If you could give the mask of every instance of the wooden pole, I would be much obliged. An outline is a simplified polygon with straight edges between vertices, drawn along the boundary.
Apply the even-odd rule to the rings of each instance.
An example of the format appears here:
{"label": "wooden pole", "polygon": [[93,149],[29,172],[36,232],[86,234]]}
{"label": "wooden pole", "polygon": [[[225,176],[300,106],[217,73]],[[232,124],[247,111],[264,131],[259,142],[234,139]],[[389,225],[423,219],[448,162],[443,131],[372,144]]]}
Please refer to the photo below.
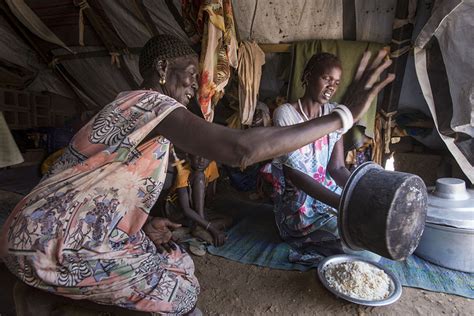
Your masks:
{"label": "wooden pole", "polygon": [[390,47],[390,56],[393,62],[387,71],[395,74],[396,78],[389,86],[385,87],[382,101],[380,105],[378,118],[382,121],[377,125],[379,129],[378,132],[381,137],[374,147],[379,147],[379,155],[382,156],[381,160],[382,166],[390,153],[391,131],[394,123],[393,119],[397,112],[408,55],[411,50],[412,46],[413,23],[416,9],[416,0],[398,0],[393,24],[392,35],[392,41]]}

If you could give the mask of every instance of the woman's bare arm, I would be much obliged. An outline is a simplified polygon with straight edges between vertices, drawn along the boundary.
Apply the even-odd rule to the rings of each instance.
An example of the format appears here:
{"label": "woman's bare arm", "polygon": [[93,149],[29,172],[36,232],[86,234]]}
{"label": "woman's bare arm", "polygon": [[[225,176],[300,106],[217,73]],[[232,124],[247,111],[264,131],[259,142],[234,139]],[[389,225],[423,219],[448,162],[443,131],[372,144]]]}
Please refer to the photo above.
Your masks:
{"label": "woman's bare arm", "polygon": [[[245,167],[251,164],[278,156],[297,149],[343,126],[337,114],[332,114],[299,124],[286,127],[254,128],[247,130],[235,130],[207,122],[184,109],[177,109],[171,113],[155,128],[154,135],[159,134],[164,136],[178,147],[187,152],[195,155],[199,155],[211,160],[215,160],[229,165]],[[382,49],[369,67],[370,53],[364,54],[357,71],[354,80],[345,95],[343,103],[350,108],[355,121],[359,120],[369,107],[372,101],[380,91],[384,87],[394,79],[394,75],[390,74],[383,81],[378,81],[380,74],[391,64],[390,60],[383,61],[386,53]]]}
{"label": "woman's bare arm", "polygon": [[350,174],[349,170],[346,168],[345,163],[344,154],[343,137],[341,137],[334,146],[327,168],[328,172],[335,181],[337,185],[343,188],[349,178]]}
{"label": "woman's bare arm", "polygon": [[286,179],[290,180],[293,185],[315,199],[320,201],[324,203],[337,209],[339,207],[339,203],[340,195],[337,194],[328,189],[314,179],[308,175],[300,171],[284,166],[284,174]]}
{"label": "woman's bare arm", "polygon": [[236,130],[207,122],[184,109],[177,109],[171,113],[156,127],[155,132],[169,139],[174,145],[191,154],[201,156],[211,160],[215,160],[233,166],[245,167],[254,163],[275,157],[297,149],[343,126],[339,118],[335,113],[300,124],[286,127],[278,127],[256,128],[245,130]]}

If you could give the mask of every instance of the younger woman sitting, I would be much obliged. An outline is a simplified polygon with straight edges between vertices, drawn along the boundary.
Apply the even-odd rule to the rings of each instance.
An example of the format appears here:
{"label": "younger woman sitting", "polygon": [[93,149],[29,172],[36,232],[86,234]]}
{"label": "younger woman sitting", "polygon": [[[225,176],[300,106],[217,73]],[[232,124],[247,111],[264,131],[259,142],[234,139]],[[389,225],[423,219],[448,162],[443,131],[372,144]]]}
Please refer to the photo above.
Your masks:
{"label": "younger woman sitting", "polygon": [[[290,256],[290,261],[304,261],[312,263],[321,259],[321,255],[328,255],[343,253],[338,235],[336,210],[341,190],[349,178],[349,173],[344,164],[344,155],[342,133],[334,131],[307,145],[274,160],[272,166],[272,171],[276,186],[275,217],[282,238],[291,245],[294,250]],[[320,53],[312,56],[308,62],[302,76],[302,83],[305,88],[304,96],[296,102],[283,104],[276,109],[273,117],[274,125],[279,126],[286,126],[293,125],[329,114],[339,105],[330,101],[336,92],[341,79],[342,71],[340,60],[334,55],[327,53]]]}

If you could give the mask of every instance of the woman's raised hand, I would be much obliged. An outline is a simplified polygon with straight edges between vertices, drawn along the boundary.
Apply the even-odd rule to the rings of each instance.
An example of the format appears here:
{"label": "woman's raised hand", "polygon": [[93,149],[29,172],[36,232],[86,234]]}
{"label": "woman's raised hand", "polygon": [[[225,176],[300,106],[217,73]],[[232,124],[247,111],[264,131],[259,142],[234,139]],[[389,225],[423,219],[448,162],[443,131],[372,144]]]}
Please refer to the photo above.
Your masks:
{"label": "woman's raised hand", "polygon": [[370,51],[365,52],[360,62],[353,81],[346,92],[342,103],[348,107],[351,111],[355,122],[359,120],[369,108],[373,100],[383,88],[395,79],[395,75],[390,73],[384,80],[379,80],[379,77],[383,71],[391,65],[392,61],[385,58],[388,53],[386,50],[382,49],[369,66],[369,62],[371,55]]}

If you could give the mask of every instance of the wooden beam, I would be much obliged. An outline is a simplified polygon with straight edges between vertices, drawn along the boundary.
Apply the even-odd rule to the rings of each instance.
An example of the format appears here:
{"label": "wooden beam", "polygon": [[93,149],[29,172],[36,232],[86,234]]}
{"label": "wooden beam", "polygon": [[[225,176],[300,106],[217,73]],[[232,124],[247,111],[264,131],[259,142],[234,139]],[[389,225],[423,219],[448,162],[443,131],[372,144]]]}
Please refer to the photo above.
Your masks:
{"label": "wooden beam", "polygon": [[431,120],[419,120],[421,121],[416,121],[403,124],[406,127],[426,128],[434,128],[435,126],[433,121]]}
{"label": "wooden beam", "polygon": [[265,52],[263,53],[291,53],[292,45],[293,44],[268,44],[258,43],[259,47]]}
{"label": "wooden beam", "polygon": [[[53,63],[58,63],[64,60],[68,60],[85,59],[90,58],[105,57],[109,57],[111,53],[107,50],[97,50],[99,51],[79,52],[81,53],[70,54],[58,55],[54,56]],[[141,48],[135,47],[133,48],[129,48],[128,50],[129,54],[139,55]]]}

